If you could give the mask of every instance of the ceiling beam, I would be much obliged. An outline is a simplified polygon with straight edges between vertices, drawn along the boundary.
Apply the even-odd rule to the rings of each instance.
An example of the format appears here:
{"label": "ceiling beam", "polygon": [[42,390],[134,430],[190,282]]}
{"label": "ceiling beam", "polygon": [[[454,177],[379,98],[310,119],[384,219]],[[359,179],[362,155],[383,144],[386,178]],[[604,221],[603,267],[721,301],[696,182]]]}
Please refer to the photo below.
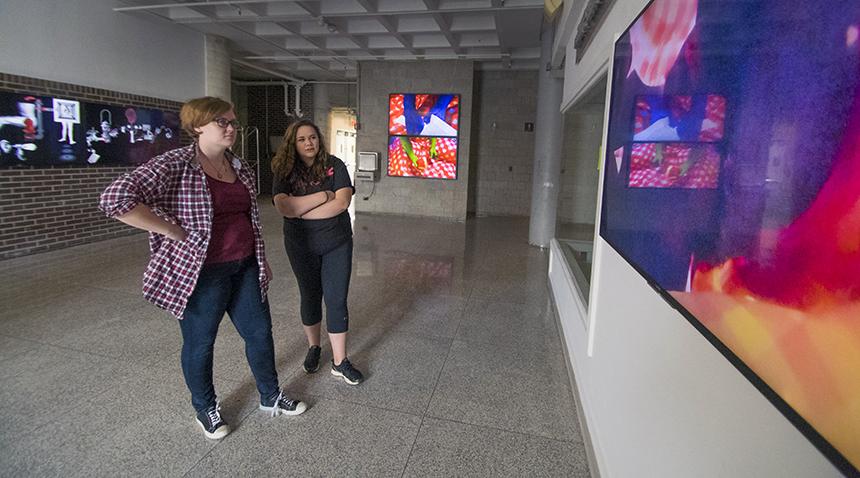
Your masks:
{"label": "ceiling beam", "polygon": [[[320,22],[324,24],[329,24],[336,28],[336,32],[330,33],[341,33],[345,36],[363,51],[364,53],[373,55],[378,53],[368,48],[368,43],[366,39],[362,39],[349,33],[347,25],[335,25],[321,13],[321,8],[317,5],[312,5],[306,1],[300,1],[296,4],[306,11]],[[275,24],[277,24],[314,45],[322,51],[334,55],[338,55],[335,51],[328,49],[323,38],[323,46],[313,40],[309,36],[301,34],[300,31],[290,30],[280,22]],[[336,60],[346,67],[349,66],[339,60]]]}
{"label": "ceiling beam", "polygon": [[[293,54],[293,51],[286,48],[284,46],[260,36],[254,32],[233,24],[228,24],[227,27],[253,37],[258,40],[266,43],[287,53]],[[186,7],[201,14],[208,18],[211,18],[216,15],[214,7],[208,6],[191,6]],[[307,59],[306,61],[322,71],[335,76],[339,76],[338,74],[331,70],[329,66],[316,63]],[[262,11],[248,4],[245,8],[258,16]],[[308,39],[305,40],[327,53],[337,53],[320,47],[316,43]],[[341,60],[335,59],[335,61],[343,65],[345,69],[349,66]],[[262,67],[258,67],[259,71],[263,71]],[[304,8],[303,3],[298,3]],[[247,63],[243,66],[250,67]],[[345,74],[340,76],[346,78]],[[279,25],[283,28],[285,26]]]}
{"label": "ceiling beam", "polygon": [[501,13],[500,9],[503,8],[504,0],[491,0],[491,5],[494,10],[494,14],[495,30],[497,37],[500,51],[506,58],[505,62],[510,66],[510,49],[505,40],[505,33],[503,30],[501,19]]}
{"label": "ceiling beam", "polygon": [[414,48],[414,40],[411,40],[401,33],[395,24],[385,16],[390,16],[403,14],[403,12],[380,12],[378,8],[378,4],[377,0],[354,0],[366,10],[364,16],[368,16],[375,20],[379,23],[402,44],[402,46],[412,54],[419,57],[423,55],[424,51]]}
{"label": "ceiling beam", "polygon": [[[274,24],[282,28],[291,34],[299,37],[310,43],[321,50],[327,53],[335,54],[337,53],[320,45],[306,36],[295,30],[284,22],[275,22]],[[261,16],[265,14],[260,4],[252,6],[250,5],[245,8],[256,15]],[[262,40],[264,38],[254,32],[254,34]],[[345,66],[346,66],[343,62],[339,62]]]}
{"label": "ceiling beam", "polygon": [[259,0],[212,0],[210,1],[176,2],[145,5],[141,5],[125,7],[115,7],[112,11],[119,12],[123,12],[162,9],[167,9],[179,7],[208,7],[222,5],[240,5],[249,4],[272,3],[279,3],[296,2],[300,0],[267,0],[263,1]]}
{"label": "ceiling beam", "polygon": [[[327,19],[345,17],[363,17],[367,18],[384,17],[389,17],[401,15],[408,15],[412,16],[457,13],[487,13],[543,10],[543,2],[538,5],[520,5],[496,7],[460,7],[440,9],[435,11],[421,10],[386,11],[339,13],[326,13],[322,15]],[[258,17],[238,17],[209,19],[189,18],[172,19],[172,21],[179,24],[235,22],[284,21],[288,22],[297,21],[311,21],[317,18],[309,14],[303,15],[277,15]]]}
{"label": "ceiling beam", "polygon": [[[248,31],[235,25],[230,25],[231,28],[253,37],[291,55],[297,55],[294,51],[286,48],[282,45],[257,35],[253,32]],[[345,75],[336,73],[329,68],[328,66],[319,64],[312,61],[308,61],[321,71],[340,77],[345,77]]]}
{"label": "ceiling beam", "polygon": [[355,0],[361,7],[365,9],[365,12],[369,13],[373,13],[378,12],[378,4],[370,0]]}
{"label": "ceiling beam", "polygon": [[[284,61],[284,62],[295,61],[301,59],[307,59],[330,60],[336,58],[347,58],[357,60],[372,60],[376,58],[373,54],[364,56],[358,55],[296,55],[294,56],[247,56],[243,58],[246,60],[255,60],[275,62]],[[423,55],[424,59],[455,59],[459,57],[467,59],[502,60],[509,58],[509,56],[500,52],[487,52],[483,53],[465,53],[461,54],[451,53],[427,53]],[[518,56],[516,60],[528,60],[539,59],[540,55],[532,55],[528,56]],[[402,59],[410,59],[408,58],[399,58]]]}
{"label": "ceiling beam", "polygon": [[423,0],[423,2],[427,8],[431,13],[433,19],[439,27],[441,33],[444,35],[450,46],[458,54],[463,52],[457,39],[450,29],[450,24],[441,13],[438,13],[439,0]]}
{"label": "ceiling beam", "polygon": [[415,55],[418,55],[417,50],[413,46],[413,42],[406,38],[403,34],[398,31],[396,27],[391,20],[382,16],[379,16],[374,18],[393,36],[401,43],[403,47]]}
{"label": "ceiling beam", "polygon": [[[532,32],[534,25],[519,25],[516,19],[524,14],[530,18],[544,8],[544,0],[498,0],[470,1],[422,0],[418,2],[384,2],[385,9],[379,11],[383,0],[350,0],[348,7],[337,2],[313,0],[148,0],[152,5],[143,5],[147,0],[121,0],[132,7],[113,9],[131,14],[153,15],[199,33],[228,36],[231,54],[246,64],[233,63],[235,71],[251,72],[251,66],[267,74],[282,72],[307,78],[334,80],[354,76],[357,63],[364,60],[469,59],[492,68],[530,67],[540,59],[530,48],[513,48],[523,42],[510,36],[521,30]],[[437,37],[434,48],[417,47],[416,38]],[[370,48],[380,37],[389,47]],[[471,17],[460,23],[458,13]],[[490,46],[495,35],[498,46]],[[471,41],[472,35],[484,41]],[[405,32],[406,23],[412,25]],[[299,40],[294,45],[290,39]]]}

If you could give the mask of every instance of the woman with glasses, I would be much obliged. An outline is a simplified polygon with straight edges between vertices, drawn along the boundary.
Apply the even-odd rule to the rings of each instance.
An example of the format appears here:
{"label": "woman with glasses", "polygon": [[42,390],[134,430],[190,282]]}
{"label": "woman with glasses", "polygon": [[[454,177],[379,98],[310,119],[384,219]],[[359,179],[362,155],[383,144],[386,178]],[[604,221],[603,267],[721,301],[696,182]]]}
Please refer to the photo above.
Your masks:
{"label": "woman with glasses", "polygon": [[220,439],[231,431],[221,415],[213,384],[213,348],[220,322],[226,312],[244,341],[246,355],[260,395],[260,409],[275,415],[299,415],[307,409],[306,403],[286,397],[279,387],[275,363],[270,311],[266,296],[271,273],[266,259],[253,175],[249,167],[229,149],[234,143],[239,127],[232,104],[219,98],[205,97],[192,100],[181,106],[180,117],[183,129],[194,138],[193,144],[164,153],[114,181],[101,196],[100,209],[108,215],[132,226],[149,232],[151,257],[143,279],[143,295],[147,300],[171,313],[178,319],[183,339],[181,366],[199,424],[207,438]]}
{"label": "woman with glasses", "polygon": [[300,289],[301,299],[301,318],[309,347],[303,367],[306,374],[318,371],[321,351],[320,340],[323,299],[326,305],[326,326],[332,350],[331,374],[351,385],[357,385],[364,380],[362,373],[355,368],[347,357],[347,339],[348,321],[347,298],[350,279],[353,247],[351,222],[347,210],[354,192],[346,167],[340,159],[327,153],[319,128],[309,120],[300,120],[289,126],[272,162],[273,180],[273,201],[278,212],[284,216],[284,245]]}

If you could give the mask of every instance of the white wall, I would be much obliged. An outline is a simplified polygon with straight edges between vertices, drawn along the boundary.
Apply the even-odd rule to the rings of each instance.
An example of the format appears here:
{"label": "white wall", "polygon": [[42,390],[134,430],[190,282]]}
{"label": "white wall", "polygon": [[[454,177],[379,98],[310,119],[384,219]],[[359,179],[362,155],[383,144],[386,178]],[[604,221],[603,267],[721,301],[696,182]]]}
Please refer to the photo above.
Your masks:
{"label": "white wall", "polygon": [[0,56],[0,72],[179,101],[202,95],[204,91],[204,35],[185,28],[158,20],[151,16],[136,16],[113,12],[112,7],[126,5],[119,1],[87,0],[52,1],[42,0],[4,0],[0,5],[0,43],[3,52]]}
{"label": "white wall", "polygon": [[[614,35],[622,33],[649,1],[647,0],[615,0],[613,6],[602,23],[600,28],[593,37],[584,56],[579,63],[575,63],[575,52],[573,45],[575,34],[571,36],[567,47],[564,76],[565,80],[562,104],[562,109],[566,109],[570,104],[592,86],[606,70],[614,39]],[[570,21],[574,22],[573,31],[575,31],[586,0],[575,2],[583,5],[578,8],[572,8],[569,17],[564,18],[558,29],[564,31],[566,22]]]}
{"label": "white wall", "polygon": [[[593,355],[587,353],[589,336],[582,315],[584,309],[563,274],[559,254],[553,254],[550,276],[582,404],[601,477],[812,477],[841,476],[819,451],[678,313],[669,307],[619,255],[598,237],[596,245],[592,309]],[[606,71],[614,34],[622,32],[648,1],[644,0],[617,0],[580,64],[575,64],[572,37],[568,44],[563,105],[570,105]],[[578,22],[579,11],[565,20]]]}

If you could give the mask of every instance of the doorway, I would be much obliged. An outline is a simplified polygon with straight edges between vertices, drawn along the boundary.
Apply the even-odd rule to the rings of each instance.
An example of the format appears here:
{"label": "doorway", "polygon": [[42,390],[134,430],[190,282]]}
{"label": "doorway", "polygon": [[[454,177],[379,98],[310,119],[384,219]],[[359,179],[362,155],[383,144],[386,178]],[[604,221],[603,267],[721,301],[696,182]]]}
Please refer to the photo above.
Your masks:
{"label": "doorway", "polygon": [[[331,153],[343,161],[350,176],[350,182],[354,185],[354,177],[357,159],[356,148],[356,135],[355,124],[356,118],[354,113],[351,109],[333,108],[329,115],[328,148]],[[351,201],[348,210],[353,224],[355,219],[355,201]]]}

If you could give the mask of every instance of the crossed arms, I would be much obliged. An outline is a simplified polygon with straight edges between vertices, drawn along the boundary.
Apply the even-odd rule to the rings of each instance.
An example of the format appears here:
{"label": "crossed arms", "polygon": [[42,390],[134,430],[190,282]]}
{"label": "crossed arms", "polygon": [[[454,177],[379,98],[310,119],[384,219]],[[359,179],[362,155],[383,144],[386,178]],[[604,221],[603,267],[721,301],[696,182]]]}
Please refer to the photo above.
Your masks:
{"label": "crossed arms", "polygon": [[343,187],[334,192],[328,190],[301,196],[293,196],[282,193],[276,194],[273,199],[276,210],[282,215],[289,218],[316,219],[324,219],[334,217],[346,210],[351,202],[352,191],[351,187]]}

